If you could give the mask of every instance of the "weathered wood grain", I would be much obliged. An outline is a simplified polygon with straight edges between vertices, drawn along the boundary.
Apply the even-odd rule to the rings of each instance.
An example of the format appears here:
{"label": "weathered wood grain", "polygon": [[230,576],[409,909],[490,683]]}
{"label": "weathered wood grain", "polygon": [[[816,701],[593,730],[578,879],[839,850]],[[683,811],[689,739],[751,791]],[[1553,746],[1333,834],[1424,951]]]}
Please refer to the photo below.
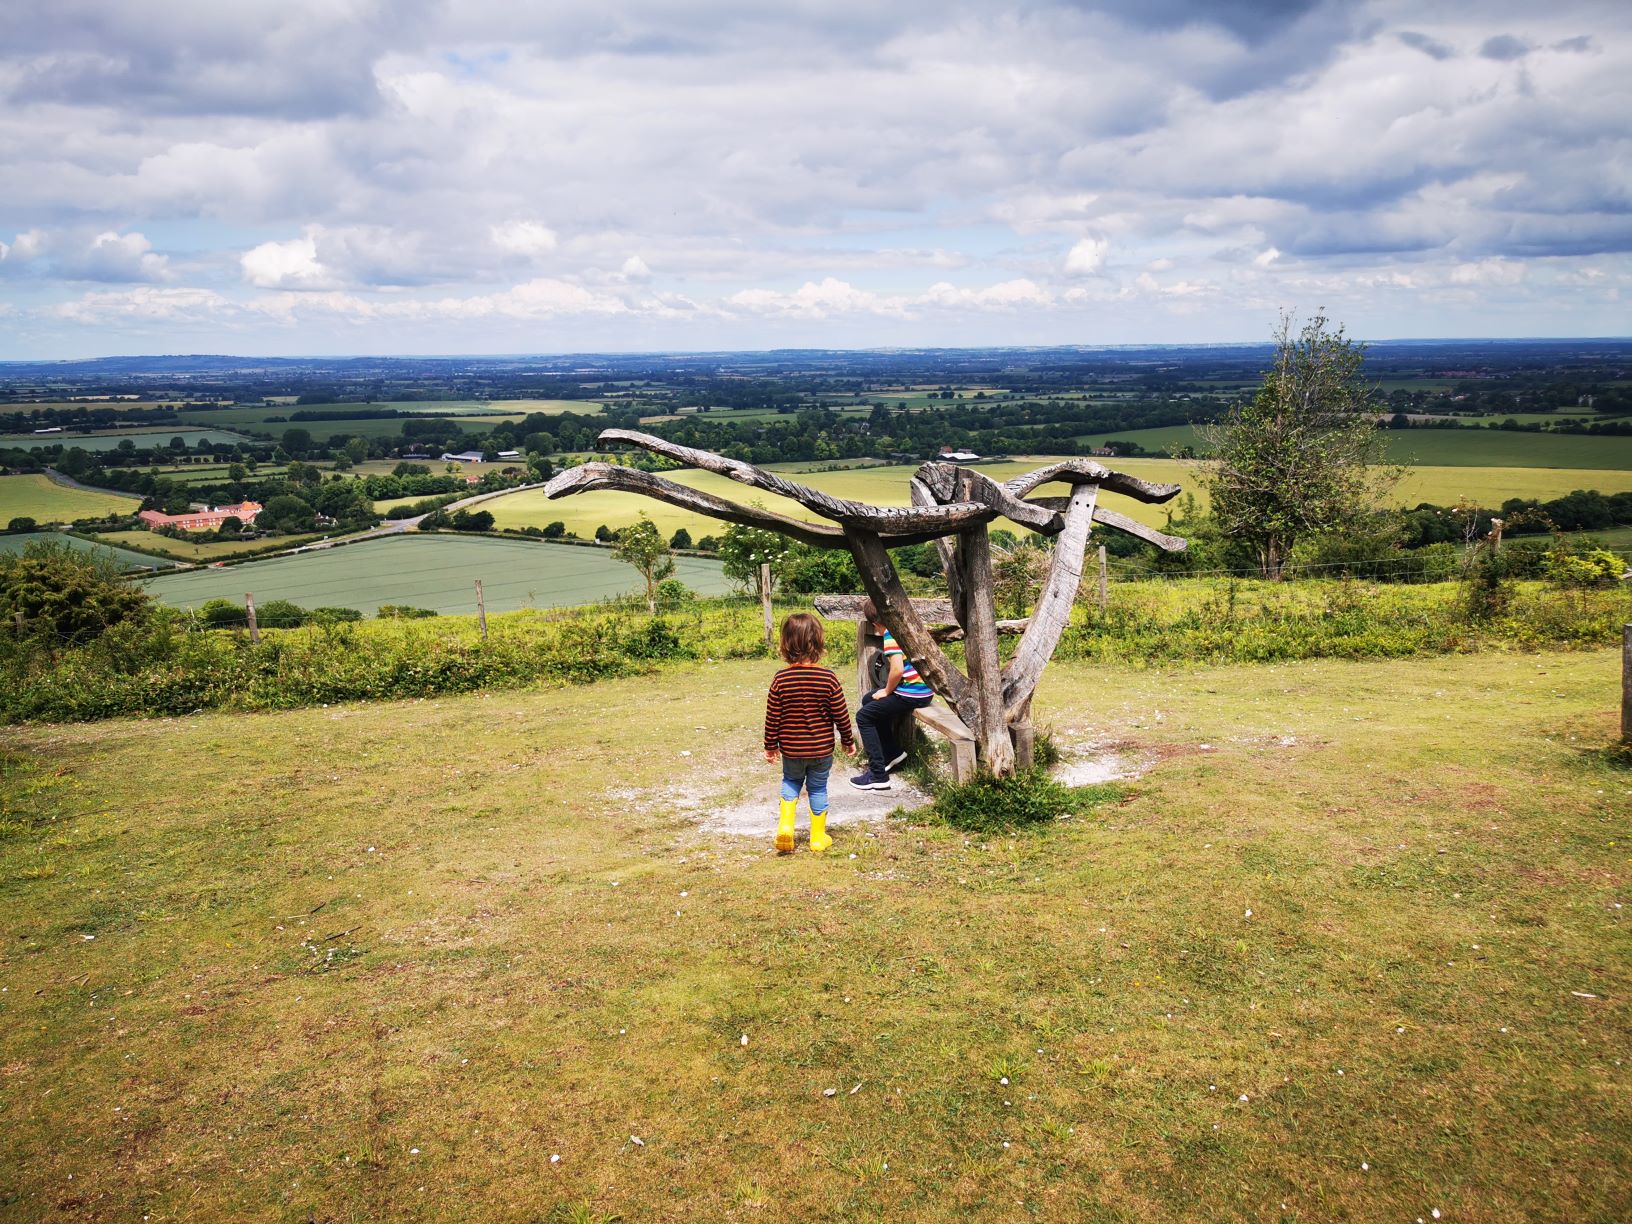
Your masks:
{"label": "weathered wood grain", "polygon": [[1084,484],[1074,487],[1065,516],[1065,528],[1056,539],[1052,562],[1030,623],[1013,658],[1003,672],[1002,697],[1006,712],[1005,722],[1017,721],[1022,706],[1027,706],[1048,660],[1052,657],[1070,617],[1081,578],[1084,556],[1092,525],[1099,485]]}

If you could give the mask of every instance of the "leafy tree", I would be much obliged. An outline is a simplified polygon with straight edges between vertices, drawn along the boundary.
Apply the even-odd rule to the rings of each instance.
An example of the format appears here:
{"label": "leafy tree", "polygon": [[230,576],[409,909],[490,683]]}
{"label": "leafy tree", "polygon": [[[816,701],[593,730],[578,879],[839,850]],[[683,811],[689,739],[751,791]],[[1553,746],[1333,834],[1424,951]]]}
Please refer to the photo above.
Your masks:
{"label": "leafy tree", "polygon": [[291,456],[298,457],[304,457],[312,448],[313,442],[311,434],[304,428],[292,428],[285,431],[282,438],[281,448]]}
{"label": "leafy tree", "polygon": [[266,526],[270,530],[292,534],[312,530],[315,526],[315,511],[311,505],[292,495],[287,494],[274,497],[268,501],[257,519],[257,524]]}
{"label": "leafy tree", "polygon": [[226,516],[218,527],[218,536],[237,536],[243,531],[243,521],[237,516]]}
{"label": "leafy tree", "polygon": [[602,543],[610,543],[614,541],[616,537],[609,527],[604,524],[600,524],[596,529],[594,535],[595,540]]}
{"label": "leafy tree", "polygon": [[229,628],[247,625],[247,611],[244,605],[228,599],[218,597],[206,601],[197,610],[198,617],[208,628]]}
{"label": "leafy tree", "polygon": [[674,573],[675,565],[669,546],[664,541],[655,524],[647,514],[643,513],[636,523],[621,530],[613,549],[613,557],[633,566],[641,573],[646,585],[646,595],[649,612],[656,615],[658,584]]}
{"label": "leafy tree", "polygon": [[677,529],[670,540],[670,547],[674,549],[689,549],[693,547],[692,539],[688,530],[684,527]]}
{"label": "leafy tree", "polygon": [[345,444],[345,453],[353,463],[362,463],[368,458],[369,448],[367,440],[359,436],[353,436]]}
{"label": "leafy tree", "polygon": [[21,554],[0,554],[0,631],[16,632],[20,615],[22,635],[44,637],[50,645],[79,645],[92,640],[121,622],[146,620],[150,613],[149,598],[143,589],[121,578],[111,556],[73,549],[56,541],[41,541],[29,544]]}
{"label": "leafy tree", "polygon": [[752,593],[760,596],[761,565],[768,564],[772,567],[773,591],[779,567],[794,546],[793,541],[776,532],[733,524],[725,529],[717,549],[725,577]]}
{"label": "leafy tree", "polygon": [[38,523],[34,518],[27,516],[16,516],[9,520],[7,527],[7,532],[20,533],[30,533],[38,530]]}
{"label": "leafy tree", "polygon": [[565,522],[557,520],[549,523],[542,529],[543,538],[550,539],[558,539],[566,534]]}
{"label": "leafy tree", "polygon": [[1374,409],[1362,378],[1363,346],[1347,338],[1341,326],[1331,330],[1323,313],[1317,313],[1294,334],[1292,316],[1284,313],[1275,335],[1275,361],[1252,401],[1231,408],[1221,423],[1197,430],[1213,452],[1204,463],[1204,482],[1211,495],[1212,511],[1227,535],[1251,543],[1266,578],[1278,580],[1293,546],[1303,537],[1338,528],[1365,512],[1400,474],[1378,463],[1379,440]]}

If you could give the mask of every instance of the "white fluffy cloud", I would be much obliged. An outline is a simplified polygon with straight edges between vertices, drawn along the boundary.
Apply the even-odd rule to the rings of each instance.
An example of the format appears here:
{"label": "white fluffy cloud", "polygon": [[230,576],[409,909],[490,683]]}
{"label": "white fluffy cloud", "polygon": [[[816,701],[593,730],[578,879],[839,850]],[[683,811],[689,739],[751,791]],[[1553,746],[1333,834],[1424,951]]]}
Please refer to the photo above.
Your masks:
{"label": "white fluffy cloud", "polygon": [[[421,0],[400,4],[267,0],[208,6],[164,0],[19,1],[0,58],[0,154],[8,168],[0,268],[27,313],[79,299],[87,279],[206,289],[237,307],[242,326],[342,315],[399,352],[449,318],[585,320],[573,342],[623,346],[780,342],[801,324],[870,319],[862,342],[934,342],[946,320],[978,319],[991,339],[1079,339],[1094,322],[1126,339],[1184,339],[1197,334],[1181,304],[1228,299],[1234,339],[1263,336],[1276,307],[1320,304],[1409,334],[1502,331],[1626,330],[1632,321],[1617,291],[1632,254],[1632,134],[1632,9],[1582,0],[1535,6],[1407,6],[1396,0],[1223,5],[1195,0],[1029,0],[1004,8],[959,0],[771,6],[745,22],[736,0],[615,0],[593,8]],[[520,326],[491,343],[510,349],[542,339]],[[1566,278],[1591,265],[1605,277],[1565,294]]]}

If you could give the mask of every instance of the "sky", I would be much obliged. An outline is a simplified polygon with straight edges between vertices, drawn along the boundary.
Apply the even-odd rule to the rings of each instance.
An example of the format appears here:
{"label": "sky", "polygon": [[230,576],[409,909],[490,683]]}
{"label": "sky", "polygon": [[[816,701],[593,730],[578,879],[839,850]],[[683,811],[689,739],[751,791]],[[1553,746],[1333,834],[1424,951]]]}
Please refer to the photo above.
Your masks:
{"label": "sky", "polygon": [[420,354],[1266,341],[1281,310],[1325,312],[1361,338],[1629,335],[1632,324],[1632,3],[1609,2],[1210,0],[923,0],[602,0],[594,5],[493,0],[7,0],[0,56],[0,359],[147,353]]}

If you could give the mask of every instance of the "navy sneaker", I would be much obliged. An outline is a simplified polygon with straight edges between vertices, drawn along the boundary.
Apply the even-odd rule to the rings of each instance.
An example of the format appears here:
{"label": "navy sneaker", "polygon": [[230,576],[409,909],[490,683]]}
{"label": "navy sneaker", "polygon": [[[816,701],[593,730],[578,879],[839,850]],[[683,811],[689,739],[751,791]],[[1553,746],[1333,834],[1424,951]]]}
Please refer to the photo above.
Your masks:
{"label": "navy sneaker", "polygon": [[891,760],[886,765],[886,772],[893,771],[899,766],[907,760],[907,753],[903,751],[899,753]]}
{"label": "navy sneaker", "polygon": [[858,775],[850,779],[850,784],[858,790],[887,791],[892,790],[892,784],[888,777],[881,779],[875,779],[870,771]]}

